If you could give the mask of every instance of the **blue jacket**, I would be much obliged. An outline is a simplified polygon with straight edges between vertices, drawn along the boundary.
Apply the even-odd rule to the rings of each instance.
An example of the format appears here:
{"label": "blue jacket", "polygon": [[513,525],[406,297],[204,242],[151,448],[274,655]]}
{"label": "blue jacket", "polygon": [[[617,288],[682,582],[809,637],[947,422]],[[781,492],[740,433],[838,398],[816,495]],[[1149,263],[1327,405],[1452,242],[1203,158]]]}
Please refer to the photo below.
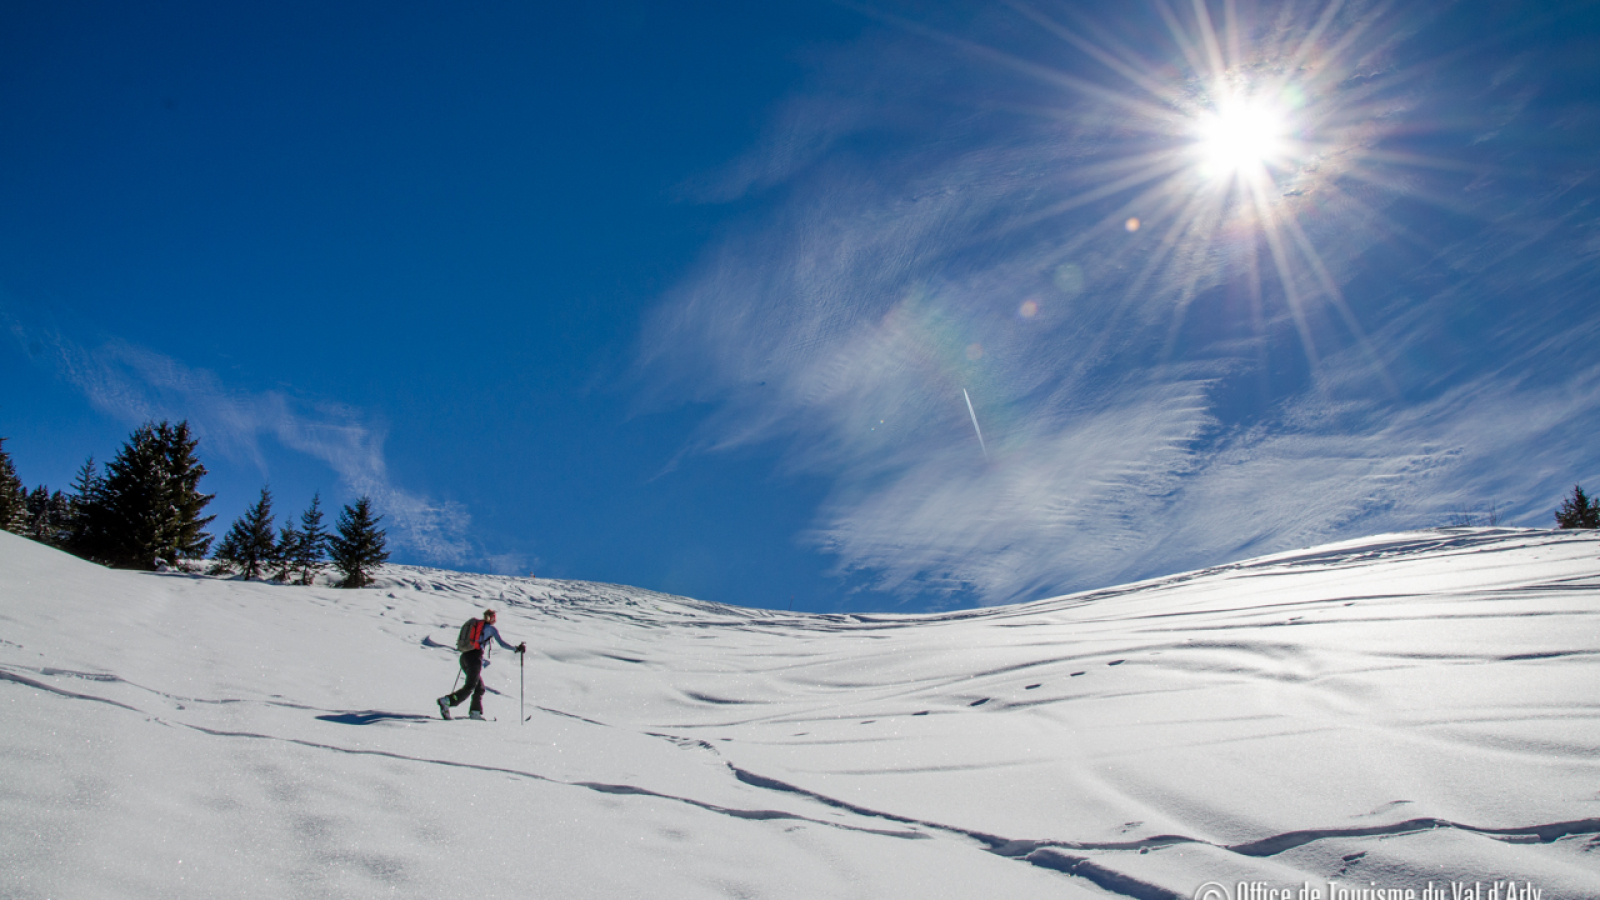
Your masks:
{"label": "blue jacket", "polygon": [[505,649],[513,652],[517,649],[515,645],[511,645],[504,640],[496,628],[493,624],[485,623],[484,629],[480,639],[480,646],[486,648],[491,638]]}

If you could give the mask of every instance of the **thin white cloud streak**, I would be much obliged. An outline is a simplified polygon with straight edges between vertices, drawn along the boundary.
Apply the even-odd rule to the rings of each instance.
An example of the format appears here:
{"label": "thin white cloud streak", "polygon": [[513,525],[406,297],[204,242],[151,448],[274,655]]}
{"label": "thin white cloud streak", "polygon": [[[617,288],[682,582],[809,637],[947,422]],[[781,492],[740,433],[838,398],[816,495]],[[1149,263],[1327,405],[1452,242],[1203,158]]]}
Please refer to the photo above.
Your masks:
{"label": "thin white cloud streak", "polygon": [[202,451],[213,450],[268,471],[261,441],[266,438],[327,464],[351,494],[371,497],[394,540],[436,563],[461,564],[479,557],[467,535],[471,517],[460,503],[434,501],[392,484],[383,451],[385,431],[350,407],[332,403],[300,401],[276,390],[254,393],[230,390],[214,372],[192,368],[163,355],[116,339],[90,351],[61,336],[13,323],[13,333],[25,346],[34,345],[99,411],[132,425],[159,419],[188,420],[202,440]]}
{"label": "thin white cloud streak", "polygon": [[[1554,378],[1540,349],[1575,327],[1536,320],[1488,289],[1573,276],[1550,259],[1498,259],[1538,246],[1529,224],[1567,221],[1584,207],[1583,197],[1539,197],[1445,251],[1499,267],[1492,274],[1412,262],[1405,286],[1341,298],[1368,270],[1375,247],[1404,235],[1414,248],[1430,243],[1387,215],[1395,199],[1447,193],[1428,186],[1428,174],[1379,160],[1380,132],[1351,120],[1355,143],[1323,160],[1319,183],[1303,172],[1285,183],[1282,204],[1310,204],[1292,241],[1317,255],[1280,275],[1238,221],[1200,241],[1218,213],[1158,180],[1112,193],[1101,186],[1128,173],[1117,158],[1129,145],[1108,139],[1128,118],[1110,105],[1075,96],[1058,120],[1021,127],[1009,111],[939,108],[945,62],[925,87],[908,44],[891,44],[897,71],[886,74],[845,53],[848,86],[884,105],[864,112],[856,100],[827,115],[828,83],[785,108],[765,145],[730,169],[725,194],[786,184],[764,218],[742,223],[664,303],[644,330],[639,363],[660,389],[713,406],[691,450],[712,452],[756,444],[782,448],[786,466],[830,479],[833,487],[809,538],[874,587],[903,593],[970,592],[987,604],[1043,596],[1365,533],[1432,525],[1497,500],[1509,520],[1548,525],[1546,507],[1585,472],[1587,438],[1570,423],[1600,418],[1593,358]],[[1393,40],[1368,50],[1360,78],[1323,80],[1378,123],[1425,102],[1404,72],[1393,93],[1381,87]],[[991,463],[973,450],[962,388],[982,402]],[[1551,312],[1580,313],[1579,331],[1590,331],[1594,319],[1569,285],[1552,291]],[[1455,204],[1456,213],[1508,208],[1490,191]],[[1487,312],[1467,336],[1458,312],[1469,303]],[[1252,271],[1261,294],[1236,290]],[[1145,220],[1137,234],[1120,226],[1133,214]],[[1492,373],[1472,353],[1497,353]],[[1210,320],[1191,325],[1197,298]],[[1593,275],[1592,248],[1579,265]],[[874,158],[856,146],[882,144]]]}
{"label": "thin white cloud streak", "polygon": [[970,417],[972,421],[975,433],[979,442],[980,449],[983,453],[985,460],[989,459],[988,453],[971,399],[968,391],[963,387],[963,397]]}

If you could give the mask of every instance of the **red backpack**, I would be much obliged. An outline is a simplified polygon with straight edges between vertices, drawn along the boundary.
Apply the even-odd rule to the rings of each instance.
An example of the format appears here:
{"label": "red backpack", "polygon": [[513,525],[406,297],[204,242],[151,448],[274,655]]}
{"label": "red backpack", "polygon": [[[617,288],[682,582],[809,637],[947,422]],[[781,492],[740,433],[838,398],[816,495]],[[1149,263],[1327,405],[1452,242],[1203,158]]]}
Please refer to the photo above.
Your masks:
{"label": "red backpack", "polygon": [[458,652],[464,653],[481,648],[486,622],[482,619],[476,618],[469,620],[463,624],[458,635],[457,646]]}

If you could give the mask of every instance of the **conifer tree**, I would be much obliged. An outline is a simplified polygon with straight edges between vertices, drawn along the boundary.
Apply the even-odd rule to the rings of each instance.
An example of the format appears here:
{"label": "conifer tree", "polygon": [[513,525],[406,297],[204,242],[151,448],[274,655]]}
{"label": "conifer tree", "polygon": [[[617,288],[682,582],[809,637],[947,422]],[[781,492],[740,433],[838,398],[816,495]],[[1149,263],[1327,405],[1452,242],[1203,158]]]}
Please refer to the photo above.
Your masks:
{"label": "conifer tree", "polygon": [[69,499],[60,491],[50,492],[45,486],[39,486],[27,496],[27,524],[24,535],[36,541],[62,549],[67,541],[71,519],[71,508]]}
{"label": "conifer tree", "polygon": [[361,496],[353,507],[345,505],[336,526],[336,533],[328,539],[329,556],[335,567],[345,576],[339,586],[347,588],[361,588],[372,582],[376,568],[388,559],[385,531],[377,527],[383,516],[373,517],[369,497]]}
{"label": "conifer tree", "polygon": [[71,486],[72,493],[67,496],[68,516],[64,530],[62,548],[81,557],[93,559],[95,555],[94,550],[104,539],[94,531],[105,517],[95,509],[101,502],[102,477],[93,457],[91,455],[79,469]]}
{"label": "conifer tree", "polygon": [[53,531],[49,524],[50,502],[50,493],[47,488],[41,485],[26,494],[24,528],[21,533],[25,536],[42,543],[53,543],[45,536]]}
{"label": "conifer tree", "polygon": [[104,475],[84,486],[89,493],[74,521],[74,552],[115,566],[154,569],[158,560],[204,559],[212,538],[202,530],[214,517],[199,516],[214,495],[200,494],[197,483],[207,472],[194,453],[198,442],[184,421],[175,426],[165,421],[155,425],[147,423],[136,430],[106,470]]}
{"label": "conifer tree", "polygon": [[208,472],[196,455],[198,437],[192,434],[186,421],[180,421],[177,426],[158,430],[166,460],[171,494],[176,512],[176,528],[171,551],[176,559],[201,560],[205,557],[213,538],[203,530],[216,517],[200,515],[215,495],[199,493],[198,482]]}
{"label": "conifer tree", "polygon": [[249,507],[241,517],[234,522],[218,546],[214,558],[225,565],[238,570],[247,581],[264,574],[277,560],[277,544],[274,539],[273,526],[272,500],[269,488],[263,487],[258,501]]}
{"label": "conifer tree", "polygon": [[0,529],[19,534],[25,533],[27,521],[27,494],[15,471],[14,466],[8,452],[4,448],[5,438],[0,438]]}
{"label": "conifer tree", "polygon": [[1560,508],[1556,511],[1555,516],[1559,529],[1589,529],[1600,528],[1600,501],[1588,497],[1579,485],[1575,485],[1571,496],[1565,498]]}
{"label": "conifer tree", "polygon": [[299,572],[301,585],[310,585],[315,575],[320,569],[329,547],[329,535],[323,525],[323,514],[320,508],[320,493],[313,496],[310,506],[301,515],[298,529],[294,530],[296,541],[293,550],[292,558],[288,560],[288,571]]}
{"label": "conifer tree", "polygon": [[273,556],[274,562],[273,579],[282,583],[288,583],[293,575],[295,560],[302,537],[300,532],[291,524],[286,524],[281,527]]}
{"label": "conifer tree", "polygon": [[136,430],[121,450],[105,468],[96,496],[85,509],[88,555],[94,560],[116,566],[155,569],[155,559],[162,558],[161,549],[169,545],[172,528],[171,504],[167,497],[164,459],[158,448],[153,426],[145,425]]}

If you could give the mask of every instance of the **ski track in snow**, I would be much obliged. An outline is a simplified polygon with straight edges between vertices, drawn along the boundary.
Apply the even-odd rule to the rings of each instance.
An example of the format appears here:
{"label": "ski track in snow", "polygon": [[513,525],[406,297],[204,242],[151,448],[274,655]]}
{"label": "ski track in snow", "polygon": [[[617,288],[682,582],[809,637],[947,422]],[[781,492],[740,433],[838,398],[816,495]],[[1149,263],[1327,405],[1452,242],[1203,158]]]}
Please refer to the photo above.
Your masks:
{"label": "ski track in snow", "polygon": [[[205,751],[213,740],[410,767],[529,785],[551,806],[593,816],[593,806],[547,790],[586,792],[599,804],[658,802],[756,827],[824,828],[847,843],[824,854],[832,874],[868,867],[885,840],[944,846],[943,864],[985,885],[993,870],[960,854],[1019,863],[1089,897],[1186,898],[1203,882],[1263,881],[1286,886],[1336,879],[1400,887],[1513,878],[1542,886],[1544,898],[1600,896],[1599,704],[1593,691],[1600,648],[1600,543],[1588,534],[1482,528],[1381,536],[1014,607],[923,616],[816,616],[731,608],[632,588],[389,567],[377,588],[352,592],[103,570],[0,534],[0,683],[37,693],[17,722],[68,721],[87,735],[153,728],[197,735],[196,766],[260,751]],[[522,672],[513,654],[496,655],[487,673],[501,713],[518,703],[518,676],[528,678],[531,721],[454,726],[427,714],[454,665],[453,628],[486,604],[502,609],[502,631],[535,649]],[[54,835],[93,827],[60,812],[62,795],[32,764],[27,740],[0,743],[0,769],[28,786],[0,793],[0,814]],[[0,896],[34,897],[52,880],[31,840],[0,847]],[[359,855],[344,890],[412,886],[419,864],[405,855]],[[736,885],[710,873],[663,895],[784,895],[795,876],[780,864],[768,883],[749,873]],[[752,853],[816,853],[801,831],[751,837]],[[294,795],[294,776],[258,766],[270,791]],[[110,632],[79,647],[85,622],[103,620]],[[897,878],[879,874],[867,895],[897,894]],[[354,709],[326,701],[367,695],[374,702]],[[68,773],[94,764],[67,753]]]}

